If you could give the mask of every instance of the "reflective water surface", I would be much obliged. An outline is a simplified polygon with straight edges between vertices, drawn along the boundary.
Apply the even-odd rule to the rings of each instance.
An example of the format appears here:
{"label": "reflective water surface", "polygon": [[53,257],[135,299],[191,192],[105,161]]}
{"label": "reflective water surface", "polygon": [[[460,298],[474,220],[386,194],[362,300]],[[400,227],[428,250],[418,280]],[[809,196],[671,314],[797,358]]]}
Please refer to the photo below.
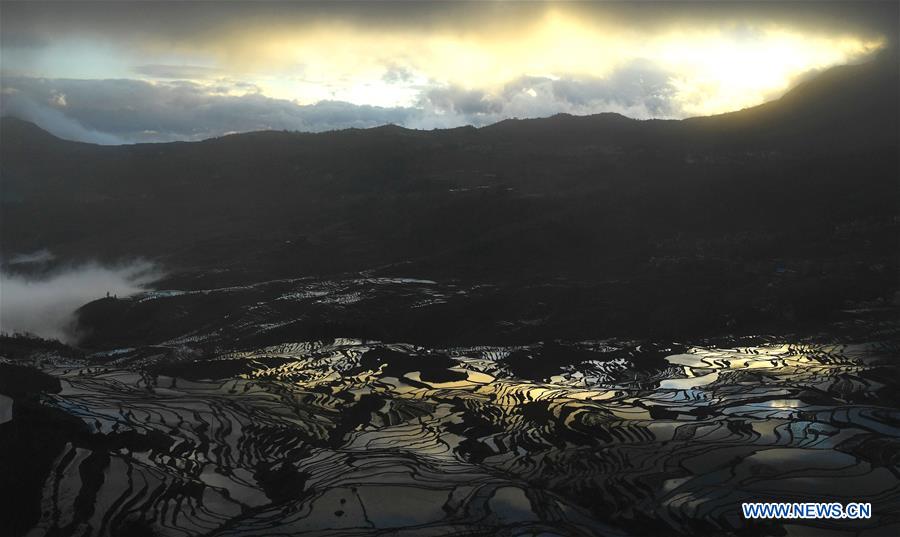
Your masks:
{"label": "reflective water surface", "polygon": [[[43,485],[40,522],[28,535],[111,535],[131,529],[133,535],[489,535],[891,535],[900,533],[900,421],[896,338],[851,344],[789,343],[773,338],[749,337],[714,346],[605,341],[536,344],[518,347],[431,348],[347,339],[291,343],[177,361],[165,359],[152,347],[119,349],[81,361],[47,354],[34,358],[42,370],[61,380],[61,392],[45,396],[44,402],[84,421],[101,443],[68,442]],[[739,515],[741,501],[871,501],[876,518],[862,521],[747,522]]]}

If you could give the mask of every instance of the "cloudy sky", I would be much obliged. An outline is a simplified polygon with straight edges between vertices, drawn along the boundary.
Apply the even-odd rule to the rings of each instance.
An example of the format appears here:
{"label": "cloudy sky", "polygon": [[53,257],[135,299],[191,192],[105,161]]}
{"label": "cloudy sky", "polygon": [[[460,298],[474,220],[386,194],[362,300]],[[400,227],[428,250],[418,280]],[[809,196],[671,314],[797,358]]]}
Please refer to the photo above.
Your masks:
{"label": "cloudy sky", "polygon": [[634,118],[679,118],[732,111],[777,98],[798,81],[832,65],[864,61],[883,49],[896,49],[898,2],[647,2],[615,3],[460,2],[324,3],[211,2],[3,2],[0,6],[0,112],[36,122],[61,137],[100,143],[124,143],[200,139],[236,132],[266,129],[316,131],[393,123],[416,129],[488,124],[510,117],[541,117],[560,112],[579,114],[615,111]]}

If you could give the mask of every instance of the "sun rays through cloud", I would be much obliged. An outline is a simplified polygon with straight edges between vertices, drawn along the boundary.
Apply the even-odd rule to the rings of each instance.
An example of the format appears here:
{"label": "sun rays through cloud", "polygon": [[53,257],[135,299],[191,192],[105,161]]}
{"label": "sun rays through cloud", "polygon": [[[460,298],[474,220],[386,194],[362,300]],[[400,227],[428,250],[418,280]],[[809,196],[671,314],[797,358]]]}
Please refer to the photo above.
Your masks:
{"label": "sun rays through cloud", "polygon": [[[55,15],[46,6],[5,8],[6,19],[25,21],[2,41],[4,94],[3,113],[36,117],[62,116],[86,131],[97,131],[121,141],[158,141],[188,139],[258,128],[283,128],[312,131],[389,122],[420,128],[486,124],[510,117],[536,117],[562,112],[580,114],[617,112],[637,118],[680,118],[729,112],[775,99],[810,74],[837,65],[864,61],[893,43],[881,29],[858,24],[810,24],[761,7],[737,17],[719,18],[699,10],[669,13],[661,6],[636,24],[621,4],[548,4],[430,7],[418,4],[391,4],[382,11],[410,11],[409,23],[310,4],[296,13],[275,17],[261,7],[207,21],[199,16],[201,6],[187,3],[184,13],[144,6],[149,22],[171,22],[169,30],[115,18],[115,13],[77,19],[50,45],[40,38],[54,28]],[[178,117],[187,91],[193,106],[231,106],[231,125],[202,125],[193,132],[181,132],[171,123],[109,126],[113,101],[137,119],[147,107],[169,111],[163,117]],[[325,103],[336,103],[354,119],[326,118],[314,112]],[[120,89],[111,101],[101,102],[89,96],[108,93]],[[92,88],[73,100],[73,84]],[[428,10],[457,9],[436,19]],[[241,114],[248,108],[256,110],[256,121]],[[139,93],[153,94],[142,101],[127,98]],[[109,16],[120,25],[100,25]],[[279,121],[258,121],[275,116]]]}

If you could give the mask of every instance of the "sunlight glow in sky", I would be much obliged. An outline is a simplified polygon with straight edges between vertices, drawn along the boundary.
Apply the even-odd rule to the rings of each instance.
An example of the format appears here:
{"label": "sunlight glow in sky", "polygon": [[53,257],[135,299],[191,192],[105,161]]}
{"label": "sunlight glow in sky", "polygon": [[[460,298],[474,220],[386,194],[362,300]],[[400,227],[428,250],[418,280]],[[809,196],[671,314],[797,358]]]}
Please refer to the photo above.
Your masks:
{"label": "sunlight glow in sky", "polygon": [[[506,84],[522,76],[588,76],[601,78],[636,59],[650,62],[668,74],[677,91],[675,99],[684,105],[683,115],[704,115],[726,112],[757,104],[778,96],[805,72],[860,60],[883,46],[884,38],[808,36],[780,27],[675,28],[649,37],[638,32],[604,25],[601,21],[582,21],[553,9],[531,25],[486,36],[447,31],[432,32],[419,29],[390,33],[345,25],[323,25],[296,32],[290,30],[242,32],[187,50],[155,43],[137,51],[117,51],[108,43],[68,43],[51,48],[34,59],[32,74],[45,77],[90,78],[115,78],[129,75],[128,64],[135,62],[186,68],[184,79],[202,83],[241,80],[267,96],[309,105],[325,99],[380,106],[414,106],[420,89],[431,84],[453,85],[498,94]],[[137,77],[149,81],[161,79],[148,74]],[[386,81],[394,71],[399,77]],[[234,89],[237,95],[247,90]]]}
{"label": "sunlight glow in sky", "polygon": [[[18,95],[3,110],[48,117],[57,114],[78,122],[80,127],[102,131],[114,129],[97,118],[97,108],[110,112],[111,101],[127,101],[121,80],[131,81],[130,91],[148,96],[130,105],[149,114],[175,113],[184,102],[210,99],[210,106],[226,104],[276,107],[264,120],[235,119],[233,127],[201,129],[196,136],[257,128],[290,128],[316,130],[389,121],[417,128],[486,124],[507,117],[537,117],[560,112],[583,114],[613,111],[637,118],[679,118],[730,112],[775,99],[808,75],[835,65],[864,61],[887,44],[885,36],[873,31],[825,29],[819,31],[784,20],[688,17],[654,20],[653,25],[630,24],[604,16],[603,6],[586,13],[566,4],[549,5],[526,16],[508,16],[494,3],[484,17],[435,19],[417,24],[369,24],[360,18],[320,15],[303,18],[266,16],[225,19],[170,35],[156,34],[153,26],[109,30],[109,23],[52,25],[40,17],[22,41],[4,40],[2,69],[4,96]],[[342,107],[342,117],[309,119],[312,108],[331,101],[366,109]],[[116,80],[115,99],[93,102],[90,95],[109,91]]]}

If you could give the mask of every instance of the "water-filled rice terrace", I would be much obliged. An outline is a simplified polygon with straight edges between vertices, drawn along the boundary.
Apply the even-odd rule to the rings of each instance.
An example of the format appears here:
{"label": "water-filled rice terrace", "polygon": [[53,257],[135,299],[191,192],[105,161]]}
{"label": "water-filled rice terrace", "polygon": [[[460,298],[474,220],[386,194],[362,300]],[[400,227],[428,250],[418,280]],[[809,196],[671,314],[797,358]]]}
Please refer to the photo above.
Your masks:
{"label": "water-filled rice terrace", "polygon": [[[33,366],[59,383],[43,392],[37,407],[53,414],[47,417],[13,397],[2,400],[3,434],[30,427],[28,420],[49,420],[57,435],[44,479],[35,485],[40,506],[28,535],[286,536],[291,535],[892,535],[900,533],[900,419],[897,328],[882,324],[869,339],[848,336],[852,341],[753,336],[685,344],[615,340],[542,342],[524,345],[433,348],[405,343],[342,338],[278,343],[252,348],[172,347],[211,338],[197,333],[158,344],[116,348],[81,356],[43,349],[2,359],[7,372]],[[873,504],[874,519],[866,520],[746,521],[739,510],[741,501],[865,501]],[[324,293],[293,297],[278,293],[280,300],[322,300]],[[170,295],[147,295],[132,302],[177,299]],[[245,316],[235,315],[236,330],[248,330]]]}

